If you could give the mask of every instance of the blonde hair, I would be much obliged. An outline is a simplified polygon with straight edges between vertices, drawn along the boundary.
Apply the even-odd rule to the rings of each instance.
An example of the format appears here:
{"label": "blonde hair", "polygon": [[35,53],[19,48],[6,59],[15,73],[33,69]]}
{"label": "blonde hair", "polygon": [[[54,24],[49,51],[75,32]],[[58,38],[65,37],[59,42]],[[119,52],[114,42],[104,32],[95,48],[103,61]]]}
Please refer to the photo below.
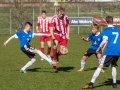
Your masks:
{"label": "blonde hair", "polygon": [[99,28],[98,24],[92,24],[91,27],[97,28],[99,31]]}

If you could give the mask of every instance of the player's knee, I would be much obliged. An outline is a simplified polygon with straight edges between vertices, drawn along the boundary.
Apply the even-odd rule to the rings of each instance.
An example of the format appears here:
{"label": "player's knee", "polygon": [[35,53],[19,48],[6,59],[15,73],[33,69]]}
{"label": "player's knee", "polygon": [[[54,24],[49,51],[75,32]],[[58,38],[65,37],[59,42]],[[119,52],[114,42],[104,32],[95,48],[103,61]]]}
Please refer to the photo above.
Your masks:
{"label": "player's knee", "polygon": [[101,59],[103,57],[100,55],[96,57],[99,59]]}
{"label": "player's knee", "polygon": [[51,46],[48,46],[48,48],[51,48]]}
{"label": "player's knee", "polygon": [[44,48],[44,45],[41,45],[41,48]]}
{"label": "player's knee", "polygon": [[98,57],[99,61],[101,58],[102,57]]}
{"label": "player's knee", "polygon": [[47,42],[48,46],[51,46],[51,41],[49,41]]}
{"label": "player's knee", "polygon": [[35,48],[34,53],[37,53],[38,50],[36,49]]}
{"label": "player's knee", "polygon": [[55,45],[52,47],[55,49],[57,49],[57,46]]}
{"label": "player's knee", "polygon": [[87,58],[87,56],[83,56],[82,59],[82,60],[86,60]]}
{"label": "player's knee", "polygon": [[35,62],[37,60],[35,58],[31,58],[31,61]]}
{"label": "player's knee", "polygon": [[103,68],[103,65],[99,65],[99,68]]}
{"label": "player's knee", "polygon": [[51,48],[51,45],[48,45],[49,48]]}
{"label": "player's knee", "polygon": [[115,65],[111,65],[111,67],[117,67]]}
{"label": "player's knee", "polygon": [[44,48],[44,44],[41,44],[41,48]]}

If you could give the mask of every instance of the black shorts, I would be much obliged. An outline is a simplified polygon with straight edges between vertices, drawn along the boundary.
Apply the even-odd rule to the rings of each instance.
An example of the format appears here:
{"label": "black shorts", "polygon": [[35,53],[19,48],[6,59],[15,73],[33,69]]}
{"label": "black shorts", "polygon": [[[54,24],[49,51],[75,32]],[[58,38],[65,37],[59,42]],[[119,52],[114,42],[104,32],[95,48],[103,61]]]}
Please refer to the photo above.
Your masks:
{"label": "black shorts", "polygon": [[25,45],[20,49],[30,58],[34,58],[35,54],[34,52],[35,48],[29,45]]}
{"label": "black shorts", "polygon": [[[85,52],[84,56],[88,56],[89,57],[93,54],[95,54],[97,58],[97,55],[96,50],[90,49],[90,48]],[[99,53],[102,54],[102,52]]]}
{"label": "black shorts", "polygon": [[102,66],[107,67],[111,64],[113,66],[117,66],[117,62],[119,58],[119,56],[112,56],[104,55],[101,60],[101,61],[100,65],[104,65]]}

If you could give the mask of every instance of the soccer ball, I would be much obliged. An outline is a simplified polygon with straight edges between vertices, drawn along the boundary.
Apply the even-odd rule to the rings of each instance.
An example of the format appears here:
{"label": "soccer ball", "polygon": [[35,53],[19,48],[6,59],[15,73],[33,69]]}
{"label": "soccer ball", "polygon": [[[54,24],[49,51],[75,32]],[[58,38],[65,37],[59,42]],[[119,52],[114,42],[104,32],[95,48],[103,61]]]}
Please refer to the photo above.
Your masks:
{"label": "soccer ball", "polygon": [[62,55],[63,54],[67,54],[68,52],[68,48],[66,47],[62,47],[60,51]]}

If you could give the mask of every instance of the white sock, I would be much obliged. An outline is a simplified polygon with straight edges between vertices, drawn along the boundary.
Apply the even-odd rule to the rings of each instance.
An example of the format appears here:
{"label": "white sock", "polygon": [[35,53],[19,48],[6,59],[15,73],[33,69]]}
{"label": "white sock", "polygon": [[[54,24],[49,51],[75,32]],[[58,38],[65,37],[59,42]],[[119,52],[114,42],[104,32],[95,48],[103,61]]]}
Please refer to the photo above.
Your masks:
{"label": "white sock", "polygon": [[101,68],[98,67],[94,73],[92,78],[91,81],[93,83],[94,83],[96,79],[99,75],[101,71]]}
{"label": "white sock", "polygon": [[117,73],[116,67],[112,67],[112,71],[113,83],[116,83],[116,79]]}
{"label": "white sock", "polygon": [[101,59],[98,59],[98,63],[100,64],[101,63]]}
{"label": "white sock", "polygon": [[86,60],[81,60],[81,68],[84,69],[86,62]]}
{"label": "white sock", "polygon": [[22,68],[22,70],[26,70],[26,68],[30,67],[32,64],[33,66],[33,64],[36,60],[37,59],[33,58]]}
{"label": "white sock", "polygon": [[50,59],[44,54],[39,50],[38,49],[37,54],[48,62],[49,62],[49,63],[53,61]]}

